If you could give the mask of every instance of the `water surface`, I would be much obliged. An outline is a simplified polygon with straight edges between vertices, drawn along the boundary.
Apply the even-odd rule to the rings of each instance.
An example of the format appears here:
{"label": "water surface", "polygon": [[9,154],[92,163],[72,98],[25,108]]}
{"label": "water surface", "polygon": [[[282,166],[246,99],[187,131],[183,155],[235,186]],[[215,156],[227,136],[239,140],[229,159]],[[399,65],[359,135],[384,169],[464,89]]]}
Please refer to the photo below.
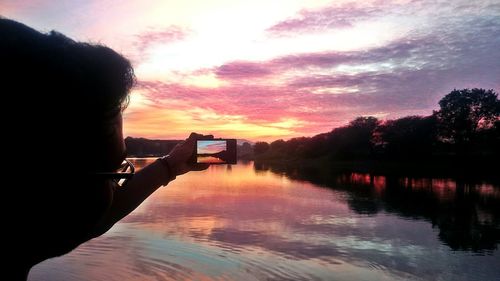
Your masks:
{"label": "water surface", "polygon": [[[32,270],[29,280],[313,280],[500,280],[500,255],[498,249],[500,238],[500,186],[486,182],[470,183],[447,178],[411,178],[353,173],[329,174],[327,178],[303,174],[298,171],[278,171],[249,162],[236,165],[215,165],[202,172],[195,172],[180,176],[173,183],[161,188],[136,210],[104,235],[85,243],[68,255],[43,262]],[[145,165],[151,159],[135,159],[137,166]]]}
{"label": "water surface", "polygon": [[197,163],[224,163],[225,161],[217,157],[211,156],[197,156]]}

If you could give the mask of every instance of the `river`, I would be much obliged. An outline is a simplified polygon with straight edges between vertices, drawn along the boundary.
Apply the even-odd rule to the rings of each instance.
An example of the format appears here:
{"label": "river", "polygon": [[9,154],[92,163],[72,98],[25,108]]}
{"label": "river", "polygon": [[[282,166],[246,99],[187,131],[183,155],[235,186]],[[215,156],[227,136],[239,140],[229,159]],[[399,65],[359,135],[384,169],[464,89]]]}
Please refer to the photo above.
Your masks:
{"label": "river", "polygon": [[[304,175],[297,171],[282,171],[256,165],[252,162],[239,162],[238,166],[214,165],[205,171],[189,173],[178,177],[175,181],[157,191],[137,209],[102,236],[86,243],[67,255],[45,261],[32,269],[28,280],[310,280],[500,280],[500,186],[486,182],[464,182],[449,178],[412,178],[354,173],[332,174],[325,179],[318,176]],[[140,168],[154,159],[134,159],[135,164]]]}

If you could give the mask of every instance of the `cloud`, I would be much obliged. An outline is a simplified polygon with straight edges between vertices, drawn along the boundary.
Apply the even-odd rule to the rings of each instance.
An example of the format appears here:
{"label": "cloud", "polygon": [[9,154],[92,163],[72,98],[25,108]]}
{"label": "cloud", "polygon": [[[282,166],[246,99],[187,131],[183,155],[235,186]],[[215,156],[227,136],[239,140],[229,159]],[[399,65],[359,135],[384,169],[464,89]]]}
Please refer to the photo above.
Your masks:
{"label": "cloud", "polygon": [[435,67],[439,67],[439,63],[444,64],[443,60],[449,59],[447,53],[450,48],[450,44],[469,44],[465,42],[440,42],[441,38],[432,34],[418,37],[403,37],[385,46],[357,51],[332,51],[309,53],[292,54],[275,58],[267,61],[259,62],[240,62],[242,61],[229,62],[211,70],[221,79],[260,79],[268,77],[272,75],[282,75],[287,72],[306,72],[308,74],[314,73],[312,69],[333,69],[341,65],[348,66],[363,66],[374,64],[376,68],[378,64],[391,64],[393,68],[401,68],[418,66],[417,64],[426,64],[426,67],[430,67],[431,63]]}
{"label": "cloud", "polygon": [[191,31],[185,28],[176,25],[172,25],[162,29],[155,29],[151,28],[148,30],[136,35],[136,40],[134,44],[136,48],[138,53],[141,55],[150,47],[157,44],[168,44],[184,40],[188,37]]}
{"label": "cloud", "polygon": [[465,20],[462,16],[469,17],[480,17],[489,14],[497,17],[500,10],[500,4],[487,0],[471,2],[467,0],[456,0],[451,3],[445,1],[421,0],[416,1],[410,0],[391,0],[369,1],[358,2],[353,1],[337,4],[333,3],[327,6],[315,9],[305,9],[300,11],[295,15],[287,19],[278,22],[270,27],[265,31],[272,37],[294,36],[307,33],[319,33],[337,29],[348,29],[361,22],[373,22],[386,17],[392,17],[393,20],[399,21],[403,24],[417,18],[425,19],[431,22],[448,21],[451,19],[456,19]]}
{"label": "cloud", "polygon": [[229,86],[221,88],[205,88],[175,83],[167,83],[155,81],[141,81],[138,89],[151,104],[146,108],[127,110],[125,116],[125,129],[126,135],[135,136],[145,136],[157,138],[185,138],[186,130],[210,133],[221,136],[230,137],[246,138],[254,140],[261,139],[271,140],[290,136],[307,127],[309,123],[303,120],[295,113],[282,108],[283,102],[276,102],[280,100],[284,101],[291,93],[282,92],[277,89],[253,88],[234,86]]}
{"label": "cloud", "polygon": [[[312,94],[309,89],[291,85],[286,87],[264,86],[250,86],[243,84],[236,84],[218,88],[202,88],[188,85],[174,84],[168,84],[161,82],[141,82],[143,90],[154,105],[147,109],[143,109],[131,115],[127,112],[126,121],[129,135],[146,135],[156,131],[180,137],[185,135],[186,128],[208,132],[218,135],[230,135],[236,137],[243,137],[253,140],[271,140],[319,133],[329,131],[333,128],[344,124],[363,112],[367,114],[380,112],[381,108],[375,108],[375,105],[383,104],[387,109],[390,103],[382,104],[377,98],[364,94],[337,95],[319,94]],[[169,130],[162,132],[160,128],[167,128]]]}
{"label": "cloud", "polygon": [[433,38],[417,39],[405,38],[386,46],[360,51],[352,51],[348,52],[334,51],[296,54],[288,55],[261,62],[235,61],[226,63],[211,70],[220,79],[234,80],[245,79],[254,79],[254,81],[268,78],[273,75],[281,75],[287,72],[310,70],[309,68],[332,68],[344,64],[355,65],[395,61],[406,59],[412,56],[411,52],[423,45],[427,45],[432,42]]}
{"label": "cloud", "polygon": [[338,5],[334,5],[312,10],[301,10],[298,14],[291,18],[279,22],[267,29],[268,34],[275,36],[288,36],[299,33],[312,32],[321,32],[328,29],[339,28],[345,28],[352,27],[356,22],[363,21],[381,14],[389,8],[388,5],[382,2],[378,2],[374,5],[368,2],[361,4],[354,2],[349,2]]}
{"label": "cloud", "polygon": [[[355,95],[364,97],[358,102],[368,104],[381,110],[395,112],[407,110],[430,109],[436,107],[439,99],[453,88],[478,87],[500,89],[500,65],[495,62],[500,61],[500,52],[496,49],[500,42],[500,21],[488,18],[472,18],[463,20],[463,24],[451,27],[447,26],[420,37],[404,38],[387,46],[364,51],[339,54],[311,54],[297,57],[295,60],[288,58],[281,59],[289,62],[291,67],[297,68],[299,65],[320,67],[325,69],[341,65],[349,66],[356,71],[340,71],[332,73],[305,73],[290,80],[288,86],[303,91],[329,93],[328,89],[355,89],[354,94],[345,93],[346,97],[338,97],[338,99],[355,100]],[[367,70],[356,70],[356,66],[361,66],[374,65]]]}
{"label": "cloud", "polygon": [[[201,128],[228,133],[232,130],[253,139],[248,132],[254,130],[253,136],[271,139],[314,134],[327,131],[344,124],[358,115],[376,115],[391,118],[412,114],[430,114],[437,106],[437,101],[452,89],[469,87],[500,88],[500,53],[496,50],[500,42],[500,24],[498,20],[489,18],[470,18],[461,25],[447,26],[428,34],[401,38],[385,46],[359,51],[342,52],[337,51],[286,55],[265,61],[234,61],[204,71],[204,73],[212,73],[225,82],[221,87],[206,88],[174,82],[142,81],[141,86],[147,93],[147,97],[159,108],[166,110],[178,110]],[[294,124],[286,128],[272,125]],[[185,127],[190,124],[181,122]],[[235,129],[239,126],[247,129]]]}
{"label": "cloud", "polygon": [[359,51],[352,51],[346,52],[336,51],[316,53],[301,54],[285,56],[274,60],[273,63],[285,67],[303,68],[312,66],[315,67],[329,68],[343,64],[361,64],[376,63],[391,60],[396,60],[409,58],[412,54],[410,53],[421,45],[428,44],[431,38],[421,38],[417,39],[407,38],[403,38],[386,46]]}
{"label": "cloud", "polygon": [[259,78],[270,75],[273,71],[270,69],[271,65],[267,65],[259,63],[251,62],[240,61],[236,61],[221,65],[214,70],[215,74],[220,78],[225,79],[236,79]]}
{"label": "cloud", "polygon": [[[446,13],[438,13],[436,22],[431,27],[419,28],[403,36],[396,37],[386,45],[351,51],[329,51],[287,54],[261,61],[237,60],[183,74],[187,77],[207,76],[221,82],[213,87],[202,87],[200,83],[187,83],[181,79],[171,79],[167,81],[141,81],[139,87],[149,102],[149,111],[128,116],[135,135],[145,131],[152,132],[168,124],[173,135],[178,136],[188,128],[195,128],[224,135],[241,135],[252,140],[269,140],[317,134],[345,124],[357,116],[371,115],[392,118],[408,115],[429,115],[442,97],[454,88],[464,88],[479,87],[500,90],[500,51],[500,19],[487,13],[479,16],[472,10],[453,5]],[[375,10],[365,10],[364,15],[375,14]],[[483,3],[481,7],[489,6]]]}

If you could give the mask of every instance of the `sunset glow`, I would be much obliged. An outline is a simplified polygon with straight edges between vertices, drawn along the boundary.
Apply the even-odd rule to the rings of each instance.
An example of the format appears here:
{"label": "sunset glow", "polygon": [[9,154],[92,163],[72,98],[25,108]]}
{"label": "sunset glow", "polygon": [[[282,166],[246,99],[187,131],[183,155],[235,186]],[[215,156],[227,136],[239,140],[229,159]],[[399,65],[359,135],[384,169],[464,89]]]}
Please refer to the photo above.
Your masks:
{"label": "sunset glow", "polygon": [[437,106],[437,101],[453,89],[479,87],[500,91],[500,6],[497,1],[484,0],[474,1],[412,1],[408,0],[380,1],[308,1],[304,0],[254,1],[221,0],[213,1],[192,0],[186,1],[123,1],[113,0],[67,1],[58,5],[46,0],[9,0],[0,2],[0,15],[22,22],[41,31],[56,30],[76,40],[104,44],[121,53],[133,62],[138,82],[131,95],[131,102],[125,114],[125,135],[159,139],[178,139],[187,137],[192,131],[221,137],[271,141],[276,139],[315,135],[345,124],[356,117],[369,115],[384,119],[410,115],[429,115]]}
{"label": "sunset glow", "polygon": [[212,154],[227,150],[226,149],[226,141],[202,141],[198,140],[197,149],[197,153],[200,154]]}

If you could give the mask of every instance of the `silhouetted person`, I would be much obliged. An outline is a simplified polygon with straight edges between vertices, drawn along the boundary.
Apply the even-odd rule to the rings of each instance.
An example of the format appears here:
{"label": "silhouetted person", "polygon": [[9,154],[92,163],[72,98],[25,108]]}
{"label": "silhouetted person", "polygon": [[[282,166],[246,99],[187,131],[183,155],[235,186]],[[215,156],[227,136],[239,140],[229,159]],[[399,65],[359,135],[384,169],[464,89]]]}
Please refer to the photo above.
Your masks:
{"label": "silhouetted person", "polygon": [[1,113],[3,139],[2,156],[6,167],[2,174],[10,179],[3,184],[3,204],[12,203],[4,212],[4,232],[7,236],[4,241],[4,257],[8,260],[6,268],[2,274],[9,280],[25,280],[31,267],[48,258],[68,253],[82,243],[102,234],[133,210],[159,187],[189,171],[207,169],[207,165],[190,165],[188,160],[194,151],[195,140],[203,136],[192,133],[189,138],[175,147],[168,157],[160,159],[146,167],[120,186],[113,174],[125,158],[126,153],[122,133],[122,112],[127,104],[129,91],[134,83],[133,70],[128,60],[106,46],[76,42],[55,31],[45,34],[12,20],[0,18],[0,61],[2,72],[0,87],[3,109]]}

